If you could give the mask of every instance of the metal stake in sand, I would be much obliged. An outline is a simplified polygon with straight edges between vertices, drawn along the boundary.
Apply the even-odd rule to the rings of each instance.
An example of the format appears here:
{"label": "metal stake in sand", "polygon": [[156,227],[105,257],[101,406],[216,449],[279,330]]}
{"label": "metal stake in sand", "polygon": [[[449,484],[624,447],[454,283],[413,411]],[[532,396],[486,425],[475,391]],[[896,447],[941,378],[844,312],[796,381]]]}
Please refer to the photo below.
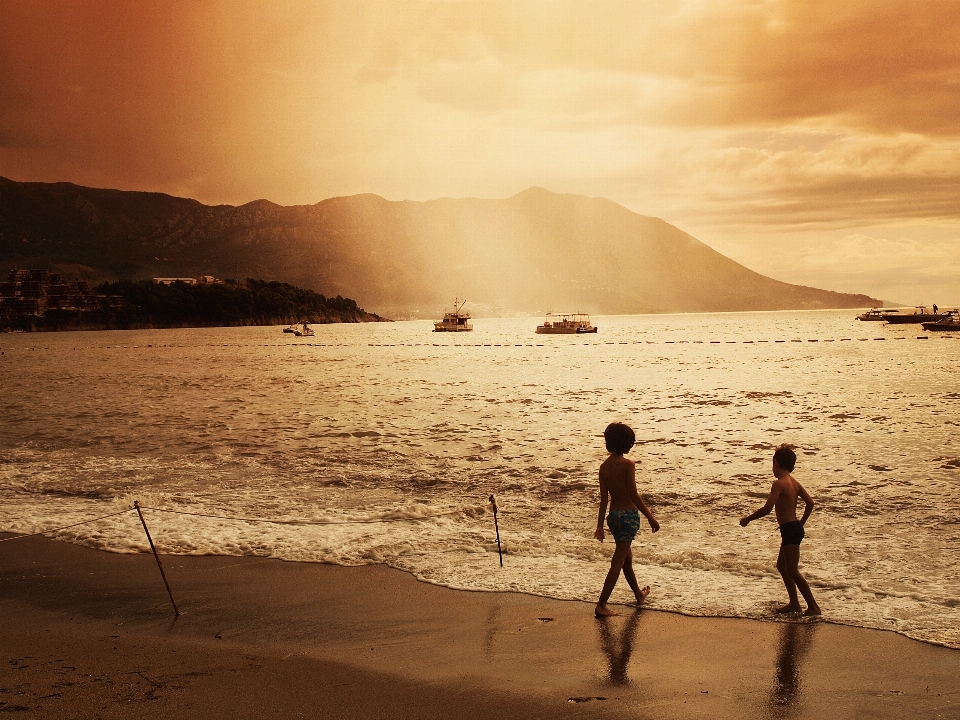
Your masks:
{"label": "metal stake in sand", "polygon": [[497,517],[498,513],[498,509],[495,500],[494,495],[490,494],[489,500],[492,505],[494,516],[499,558],[501,567],[503,566],[502,553],[499,532],[498,521]]}
{"label": "metal stake in sand", "polygon": [[180,614],[174,599],[160,559],[148,529],[138,501],[134,501],[134,506],[138,514],[146,534],[149,544],[154,555],[163,580],[175,612],[175,617],[179,617]]}

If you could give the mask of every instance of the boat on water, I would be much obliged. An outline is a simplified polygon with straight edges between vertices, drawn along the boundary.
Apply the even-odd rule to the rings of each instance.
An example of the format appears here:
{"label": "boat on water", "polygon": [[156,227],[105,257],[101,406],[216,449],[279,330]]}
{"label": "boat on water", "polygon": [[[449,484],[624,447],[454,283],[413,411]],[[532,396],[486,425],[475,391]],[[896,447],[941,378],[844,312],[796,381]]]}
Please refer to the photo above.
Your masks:
{"label": "boat on water", "polygon": [[293,334],[297,337],[314,337],[315,335],[314,331],[309,327],[308,323],[304,322],[303,321],[301,329],[294,329]]}
{"label": "boat on water", "polygon": [[442,320],[434,322],[434,332],[459,332],[472,331],[473,327],[470,314],[462,311],[466,300],[455,299],[452,312],[445,312]]}
{"label": "boat on water", "polygon": [[873,308],[868,311],[856,316],[856,319],[860,321],[885,321],[892,314],[900,314],[898,309]]}
{"label": "boat on water", "polygon": [[589,315],[584,313],[548,313],[543,324],[536,327],[536,334],[578,334],[597,333],[597,328],[591,324]]}
{"label": "boat on water", "polygon": [[295,324],[291,324],[291,325],[287,327],[282,330],[283,333],[288,333],[293,334],[297,332],[299,332],[298,331]]}
{"label": "boat on water", "polygon": [[925,306],[917,306],[914,312],[891,314],[883,318],[888,324],[920,324],[926,322],[935,322],[942,318],[945,313],[940,313],[935,305],[932,312],[929,312]]}
{"label": "boat on water", "polygon": [[940,319],[933,322],[922,322],[923,330],[936,332],[941,331],[960,331],[960,311],[956,310],[951,310],[942,314]]}

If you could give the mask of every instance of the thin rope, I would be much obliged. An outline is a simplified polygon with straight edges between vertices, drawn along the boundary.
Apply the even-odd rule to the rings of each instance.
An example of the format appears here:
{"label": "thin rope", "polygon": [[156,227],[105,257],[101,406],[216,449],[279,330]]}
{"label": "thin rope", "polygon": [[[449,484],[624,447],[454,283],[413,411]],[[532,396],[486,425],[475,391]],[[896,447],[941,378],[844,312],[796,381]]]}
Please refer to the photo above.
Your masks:
{"label": "thin rope", "polygon": [[140,508],[162,512],[219,519],[287,525],[300,525],[304,526],[319,525],[366,524],[397,522],[412,522],[463,513],[463,509],[421,517],[360,520],[346,520],[338,521],[334,520],[322,521],[294,520],[282,520],[228,516],[152,507],[141,505]]}
{"label": "thin rope", "polygon": [[95,522],[135,510],[131,507],[117,512],[91,519],[69,525],[33,533],[20,535],[2,539],[0,539],[0,543],[21,538],[43,535],[78,526]]}

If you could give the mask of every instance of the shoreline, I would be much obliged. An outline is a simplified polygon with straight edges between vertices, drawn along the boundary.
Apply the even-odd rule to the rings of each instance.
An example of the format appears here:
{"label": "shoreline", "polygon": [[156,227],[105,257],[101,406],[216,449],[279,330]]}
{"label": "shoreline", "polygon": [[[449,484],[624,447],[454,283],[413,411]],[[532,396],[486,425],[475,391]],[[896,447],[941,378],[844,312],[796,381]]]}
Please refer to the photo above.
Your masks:
{"label": "shoreline", "polygon": [[616,606],[621,615],[604,621],[593,619],[592,603],[557,600],[519,593],[459,591],[415,580],[411,574],[381,565],[348,567],[252,557],[206,556],[161,556],[182,616],[175,619],[153,556],[116,554],[34,536],[0,544],[0,606],[8,620],[0,637],[5,662],[0,663],[0,710],[31,710],[39,717],[129,717],[134,708],[139,717],[455,717],[552,718],[557,717],[768,718],[857,716],[930,718],[960,711],[960,652],[886,631],[828,623],[694,617],[672,612]]}
{"label": "shoreline", "polygon": [[[168,555],[161,553],[162,557],[175,558],[198,557],[256,561],[266,559],[277,562],[309,565],[319,565],[352,569],[379,567],[408,576],[415,582],[458,593],[477,594],[496,594],[519,595],[550,602],[571,603],[581,603],[586,607],[593,607],[593,601],[577,598],[562,598],[525,590],[490,590],[460,587],[419,578],[413,571],[395,567],[386,562],[360,565],[342,565],[335,563],[314,562],[274,557],[223,555],[214,554],[194,555]],[[679,610],[645,605],[642,609],[647,612],[662,613],[691,619],[744,621],[776,624],[788,622],[825,624],[860,630],[892,634],[911,641],[960,653],[960,647],[954,647],[946,643],[928,639],[913,637],[904,632],[889,628],[879,628],[847,622],[823,615],[808,619],[796,616],[777,616],[755,617],[717,614],[711,615],[700,615]],[[111,550],[92,548],[85,545],[52,539],[40,534],[46,540],[70,545],[110,555],[146,555],[150,553],[127,553]],[[637,610],[633,603],[619,603],[611,600],[610,605],[618,609],[618,615]],[[35,533],[20,535],[7,531],[0,531],[0,540],[9,539],[14,536],[18,539],[36,537]],[[622,587],[625,582],[621,576],[617,586]],[[770,601],[772,605],[783,604],[778,600]]]}
{"label": "shoreline", "polygon": [[[113,325],[94,324],[84,325],[80,324],[61,327],[35,327],[25,328],[6,326],[0,329],[1,335],[83,332],[137,331],[150,330],[216,329],[223,328],[270,327],[281,327],[285,325],[297,324],[301,321],[278,318],[271,318],[269,322],[252,321],[223,324],[212,323],[202,324],[149,324]],[[316,320],[307,321],[310,325],[363,324],[391,323],[395,320],[367,312],[368,317],[358,319]]]}
{"label": "shoreline", "polygon": [[[686,612],[682,610],[653,607],[645,605],[642,610],[649,612],[667,614],[692,619],[741,621],[778,624],[791,622],[805,624],[824,624],[872,632],[889,633],[910,641],[960,653],[960,647],[954,647],[948,644],[922,638],[916,638],[895,629],[871,627],[835,619],[824,614],[810,618],[799,617],[795,615],[779,617],[772,615],[763,618],[734,615],[700,615]],[[419,579],[412,572],[383,563],[383,566],[410,576],[416,581],[455,592],[472,593],[480,593],[503,592],[507,594],[517,594],[548,601],[581,603],[592,608],[595,603],[591,600],[584,600],[576,598],[558,598],[529,591],[517,590],[503,591],[461,588]],[[636,609],[633,602],[625,604],[611,601],[607,604],[618,609],[621,614]],[[784,599],[773,599],[770,605],[783,605]],[[618,588],[623,587],[626,580],[621,576],[617,584]],[[283,562],[303,562],[296,560],[279,560]],[[339,566],[342,567],[373,567],[368,565],[361,566]]]}

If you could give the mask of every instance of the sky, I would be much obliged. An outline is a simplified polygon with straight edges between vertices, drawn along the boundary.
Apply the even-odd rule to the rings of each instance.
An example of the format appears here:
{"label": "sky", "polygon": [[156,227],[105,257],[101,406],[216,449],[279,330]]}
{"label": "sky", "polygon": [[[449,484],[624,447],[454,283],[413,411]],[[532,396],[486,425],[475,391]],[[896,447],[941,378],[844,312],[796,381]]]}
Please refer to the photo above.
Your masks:
{"label": "sky", "polygon": [[369,191],[392,200],[449,197],[506,198],[529,187],[609,198],[643,215],[661,217],[736,260],[777,279],[911,304],[960,304],[960,0],[846,0],[840,3],[791,0],[471,1],[258,0],[0,1],[0,175],[20,181],[68,181],[85,185],[166,192],[210,203],[239,204],[262,197],[287,206]]}

